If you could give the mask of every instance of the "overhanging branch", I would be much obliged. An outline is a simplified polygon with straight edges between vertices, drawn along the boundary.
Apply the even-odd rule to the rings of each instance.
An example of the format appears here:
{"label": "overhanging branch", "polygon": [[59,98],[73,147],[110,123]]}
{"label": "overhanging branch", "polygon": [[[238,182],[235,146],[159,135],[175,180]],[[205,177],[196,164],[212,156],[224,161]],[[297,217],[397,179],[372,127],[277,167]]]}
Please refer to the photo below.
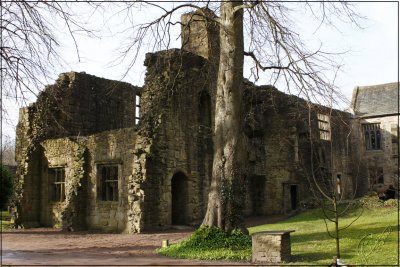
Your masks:
{"label": "overhanging branch", "polygon": [[264,71],[271,69],[284,70],[285,70],[289,69],[292,63],[291,61],[287,66],[262,66],[260,62],[254,54],[253,52],[248,52],[244,51],[244,55],[246,56],[250,56],[256,64],[258,68]]}

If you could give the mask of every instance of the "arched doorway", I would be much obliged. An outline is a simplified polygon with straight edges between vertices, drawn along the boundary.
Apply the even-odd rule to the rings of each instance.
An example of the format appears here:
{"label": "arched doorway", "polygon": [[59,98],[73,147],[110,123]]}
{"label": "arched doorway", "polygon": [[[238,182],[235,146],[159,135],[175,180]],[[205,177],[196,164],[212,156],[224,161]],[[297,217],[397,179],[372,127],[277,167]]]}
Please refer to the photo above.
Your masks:
{"label": "arched doorway", "polygon": [[171,220],[172,224],[177,224],[181,225],[187,223],[187,215],[188,193],[188,180],[185,174],[181,172],[178,172],[173,175],[171,182]]}

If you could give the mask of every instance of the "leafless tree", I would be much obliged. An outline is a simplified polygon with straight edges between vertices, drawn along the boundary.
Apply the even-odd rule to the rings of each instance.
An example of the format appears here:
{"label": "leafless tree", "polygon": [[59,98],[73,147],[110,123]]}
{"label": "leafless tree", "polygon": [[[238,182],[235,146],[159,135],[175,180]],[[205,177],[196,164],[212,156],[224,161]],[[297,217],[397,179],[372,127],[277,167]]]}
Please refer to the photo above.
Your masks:
{"label": "leafless tree", "polygon": [[[93,35],[93,31],[87,28],[72,9],[72,4],[60,1],[1,1],[0,12],[1,41],[0,45],[1,57],[1,85],[2,91],[1,98],[3,102],[6,99],[15,99],[18,103],[22,103],[29,97],[36,96],[48,81],[54,79],[54,72],[57,66],[62,66],[64,62],[59,53],[59,48],[62,45],[57,36],[58,30],[56,22],[62,21],[75,45],[78,60],[80,58],[78,44],[76,41],[76,34],[83,34]],[[74,5],[87,5],[84,3],[75,3]],[[4,111],[2,107],[2,114],[5,115]]]}
{"label": "leafless tree", "polygon": [[[328,132],[323,132],[321,137],[321,123],[318,121],[319,126],[313,125],[310,114],[308,121],[308,139],[309,153],[306,160],[304,157],[300,159],[302,167],[310,185],[310,189],[314,203],[318,204],[322,211],[322,218],[325,224],[327,234],[336,241],[336,260],[341,259],[340,247],[340,243],[342,232],[351,226],[363,214],[363,208],[356,200],[356,196],[358,191],[357,184],[357,179],[360,179],[362,165],[360,156],[355,151],[349,152],[355,149],[351,143],[351,123],[344,113],[334,111],[332,107],[319,109],[314,105],[310,108],[309,112],[320,112],[326,116],[328,124]],[[340,223],[342,218],[356,211],[356,215],[352,221],[345,225]],[[350,177],[346,174],[351,172],[353,177]],[[333,224],[333,231],[332,229],[331,224]]]}
{"label": "leafless tree", "polygon": [[[214,157],[211,187],[209,194],[208,205],[203,225],[216,226],[228,231],[237,227],[243,228],[241,205],[244,200],[240,190],[245,180],[243,162],[246,162],[243,147],[245,138],[241,129],[242,108],[242,87],[244,56],[248,56],[253,62],[252,73],[256,80],[262,71],[269,75],[274,82],[283,81],[287,88],[309,101],[335,101],[343,98],[340,92],[325,72],[331,70],[334,76],[340,67],[334,60],[336,54],[325,52],[320,48],[312,51],[308,50],[297,32],[292,28],[293,22],[291,18],[295,8],[301,7],[311,12],[320,22],[334,25],[335,19],[343,19],[356,23],[357,15],[351,5],[344,1],[333,2],[325,1],[317,3],[308,2],[300,3],[283,3],[279,1],[198,1],[178,2],[171,6],[161,2],[141,1],[133,1],[123,8],[123,12],[127,12],[127,17],[133,17],[136,8],[153,8],[162,13],[155,20],[141,24],[132,25],[128,30],[134,32],[124,48],[121,59],[130,60],[128,65],[133,66],[143,45],[144,37],[150,36],[154,50],[167,49],[171,42],[171,27],[182,24],[174,17],[175,13],[196,9],[198,14],[219,25],[220,30],[219,34],[220,48],[214,131]],[[219,17],[209,17],[205,8],[212,9]]]}
{"label": "leafless tree", "polygon": [[15,141],[8,136],[4,136],[6,135],[2,136],[2,140],[1,155],[2,159],[1,161],[3,165],[5,165],[16,166],[15,155]]}

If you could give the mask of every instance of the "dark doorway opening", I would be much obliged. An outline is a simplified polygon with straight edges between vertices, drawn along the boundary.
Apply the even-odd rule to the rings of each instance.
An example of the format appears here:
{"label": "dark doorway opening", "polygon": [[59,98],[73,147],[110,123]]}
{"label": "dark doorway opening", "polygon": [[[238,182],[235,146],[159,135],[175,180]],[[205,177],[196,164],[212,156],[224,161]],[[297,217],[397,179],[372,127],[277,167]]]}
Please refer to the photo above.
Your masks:
{"label": "dark doorway opening", "polygon": [[187,182],[187,177],[182,172],[178,172],[172,177],[171,184],[171,195],[172,201],[171,206],[172,212],[171,217],[172,224],[177,224],[181,225],[187,223],[187,203],[188,203],[187,199],[188,194],[187,189],[188,189]]}
{"label": "dark doorway opening", "polygon": [[265,176],[255,175],[257,176],[254,176],[250,177],[250,193],[252,205],[252,215],[262,215],[263,213],[263,209],[265,197]]}
{"label": "dark doorway opening", "polygon": [[291,205],[291,209],[293,210],[297,209],[297,185],[291,185],[290,188],[290,193]]}

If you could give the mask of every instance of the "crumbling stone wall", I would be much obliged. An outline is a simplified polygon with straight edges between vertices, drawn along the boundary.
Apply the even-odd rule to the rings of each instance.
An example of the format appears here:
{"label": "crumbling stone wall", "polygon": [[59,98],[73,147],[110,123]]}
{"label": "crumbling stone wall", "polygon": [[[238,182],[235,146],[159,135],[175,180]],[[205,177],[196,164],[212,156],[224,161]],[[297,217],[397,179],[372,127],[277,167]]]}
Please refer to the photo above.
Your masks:
{"label": "crumbling stone wall", "polygon": [[[85,167],[86,149],[85,140],[83,139],[61,138],[63,139],[53,139],[47,140],[41,143],[43,148],[42,163],[42,171],[39,178],[41,186],[40,194],[38,194],[41,198],[41,224],[50,226],[59,225],[67,230],[76,229],[82,229],[86,227],[86,206],[85,204],[87,196],[87,175]],[[49,176],[48,178],[49,168],[60,167],[65,168],[65,202],[51,202],[49,188]]]}
{"label": "crumbling stone wall", "polygon": [[135,95],[140,93],[140,88],[131,85],[127,83],[108,80],[83,73],[72,72],[61,74],[54,85],[49,85],[45,89],[39,96],[35,104],[31,107],[36,115],[32,118],[34,123],[38,125],[41,130],[40,133],[33,130],[32,134],[44,138],[50,138],[72,136],[83,136],[107,130],[131,127],[135,127]]}
{"label": "crumbling stone wall", "polygon": [[[140,89],[129,84],[100,78],[82,73],[73,72],[61,74],[54,85],[47,86],[34,104],[20,110],[20,119],[17,127],[16,150],[16,156],[18,164],[17,170],[15,195],[12,200],[16,211],[14,215],[15,224],[18,225],[24,222],[24,227],[35,226],[40,224],[53,225],[61,222],[66,228],[74,228],[84,227],[86,223],[86,208],[83,208],[87,190],[85,177],[86,149],[83,135],[93,134],[107,130],[135,127],[135,95],[140,94]],[[48,186],[45,175],[42,171],[49,159],[64,161],[64,164],[69,164],[66,180],[68,184],[66,204],[54,204],[52,208],[47,207],[48,198],[40,192],[46,192]],[[49,145],[46,157],[41,143],[47,140],[62,137],[69,137],[78,141],[71,143],[63,140],[65,153],[61,158],[57,149],[63,147],[56,142],[49,142],[59,148],[53,148]],[[39,212],[42,208],[53,214],[51,219]]]}
{"label": "crumbling stone wall", "polygon": [[38,212],[39,208],[38,201],[39,196],[37,195],[39,183],[36,177],[40,167],[38,163],[40,152],[40,146],[37,145],[39,139],[31,134],[34,126],[32,122],[33,112],[34,114],[32,107],[20,108],[19,121],[16,134],[16,160],[18,164],[16,174],[14,188],[14,194],[12,198],[11,205],[13,211],[12,218],[15,227],[23,226],[21,222],[24,222],[24,226],[34,226],[38,224]]}
{"label": "crumbling stone wall", "polygon": [[[353,167],[351,163],[354,155],[351,141],[351,114],[315,105],[308,106],[306,101],[294,96],[287,95],[270,86],[257,87],[247,82],[244,94],[244,101],[246,109],[246,115],[244,129],[246,134],[249,138],[249,159],[248,192],[245,214],[259,215],[264,214],[278,214],[284,212],[289,212],[300,207],[300,202],[307,202],[314,197],[310,189],[311,161],[315,169],[324,166],[331,174],[341,173],[346,197],[352,197]],[[331,126],[331,141],[320,140],[317,113],[328,114],[332,111]],[[313,143],[310,147],[310,135]],[[311,121],[307,121],[310,113]],[[324,158],[323,163],[320,158]]]}
{"label": "crumbling stone wall", "polygon": [[212,11],[207,8],[203,8],[192,12],[181,15],[182,31],[182,50],[184,50],[203,57],[209,60],[212,66],[217,66],[219,58],[219,25],[214,21],[218,18]]}
{"label": "crumbling stone wall", "polygon": [[[143,89],[123,83],[74,72],[61,74],[55,85],[47,86],[35,104],[21,110],[17,134],[18,181],[15,200],[20,221],[52,225],[59,223],[69,230],[84,227],[111,229],[132,233],[153,229],[165,229],[174,223],[187,224],[200,224],[206,210],[212,170],[213,152],[213,124],[219,48],[218,41],[218,29],[213,22],[195,12],[183,16],[183,39],[182,50],[175,49],[147,54],[145,64],[147,71]],[[350,168],[353,142],[348,143],[349,115],[343,112],[333,111],[332,134],[333,142],[319,140],[317,116],[318,112],[330,113],[328,109],[315,105],[310,109],[306,102],[296,97],[287,95],[270,86],[257,86],[244,80],[244,107],[246,114],[242,129],[248,137],[247,151],[249,160],[246,167],[248,180],[246,214],[273,214],[291,211],[311,197],[308,181],[312,159],[317,160],[315,165],[329,169],[330,173],[341,172],[348,181],[355,172]],[[118,164],[118,201],[101,201],[98,196],[98,178],[97,167],[102,164]],[[49,204],[48,200],[46,168],[59,165],[66,166],[67,196],[65,203]],[[135,125],[135,97],[141,94],[141,116],[139,125]],[[353,191],[349,182],[345,192]],[[173,214],[179,214],[179,218],[172,218]],[[314,145],[310,148],[310,139]]]}
{"label": "crumbling stone wall", "polygon": [[296,127],[299,122],[298,111],[302,104],[301,99],[284,94],[271,86],[256,87],[250,83],[247,83],[244,98],[246,105],[245,131],[249,139],[249,166],[250,172],[248,176],[248,195],[246,209],[245,213],[257,215],[282,213],[289,209],[284,201],[289,201],[285,191],[286,187],[292,185],[298,186],[298,196],[304,196],[305,186],[304,177],[300,175],[300,167],[298,157],[295,160],[295,141],[297,133]]}
{"label": "crumbling stone wall", "polygon": [[[50,139],[41,142],[41,155],[37,155],[33,158],[40,163],[40,173],[35,174],[35,181],[38,181],[38,187],[35,192],[24,197],[32,197],[40,199],[40,205],[32,210],[33,204],[24,204],[25,208],[40,214],[40,220],[36,224],[51,226],[59,225],[65,229],[72,230],[83,229],[87,227],[111,230],[125,231],[127,221],[126,217],[128,205],[127,200],[127,184],[126,177],[132,174],[132,153],[135,141],[136,130],[132,128],[122,129],[104,132],[86,137]],[[102,201],[98,199],[96,190],[98,186],[96,168],[98,164],[118,164],[120,169],[119,194],[118,202],[110,201]],[[65,168],[65,184],[66,198],[64,202],[51,202],[49,188],[49,168],[60,167]]]}
{"label": "crumbling stone wall", "polygon": [[[152,54],[148,54],[145,63],[148,69],[142,96],[142,116],[138,133],[138,141],[135,148],[134,173],[130,183],[131,192],[129,197],[133,210],[129,220],[133,222],[132,231],[138,231],[138,229],[163,228],[171,225],[171,210],[172,206],[171,185],[171,180],[176,172],[183,172],[187,179],[187,189],[189,198],[186,203],[182,203],[187,213],[186,223],[199,222],[204,214],[206,200],[210,178],[212,157],[207,157],[204,161],[198,158],[198,150],[210,146],[210,125],[206,132],[200,122],[199,114],[203,114],[200,103],[201,94],[207,94],[213,104],[214,83],[212,75],[209,71],[206,61],[200,57],[187,52],[176,50],[170,50]],[[209,115],[212,119],[213,106],[209,106]],[[200,181],[199,176],[205,179]]]}
{"label": "crumbling stone wall", "polygon": [[[121,232],[129,232],[127,227],[129,206],[128,199],[128,191],[129,177],[132,175],[134,166],[133,161],[135,145],[137,138],[135,128],[126,128],[117,130],[107,131],[93,135],[87,137],[87,149],[88,153],[87,162],[88,181],[87,185],[89,189],[87,199],[82,201],[87,206],[87,223],[90,228],[96,228],[114,230]],[[118,193],[118,201],[103,201],[99,199],[97,191],[99,187],[98,181],[97,164],[113,164],[118,165],[119,172]]]}

